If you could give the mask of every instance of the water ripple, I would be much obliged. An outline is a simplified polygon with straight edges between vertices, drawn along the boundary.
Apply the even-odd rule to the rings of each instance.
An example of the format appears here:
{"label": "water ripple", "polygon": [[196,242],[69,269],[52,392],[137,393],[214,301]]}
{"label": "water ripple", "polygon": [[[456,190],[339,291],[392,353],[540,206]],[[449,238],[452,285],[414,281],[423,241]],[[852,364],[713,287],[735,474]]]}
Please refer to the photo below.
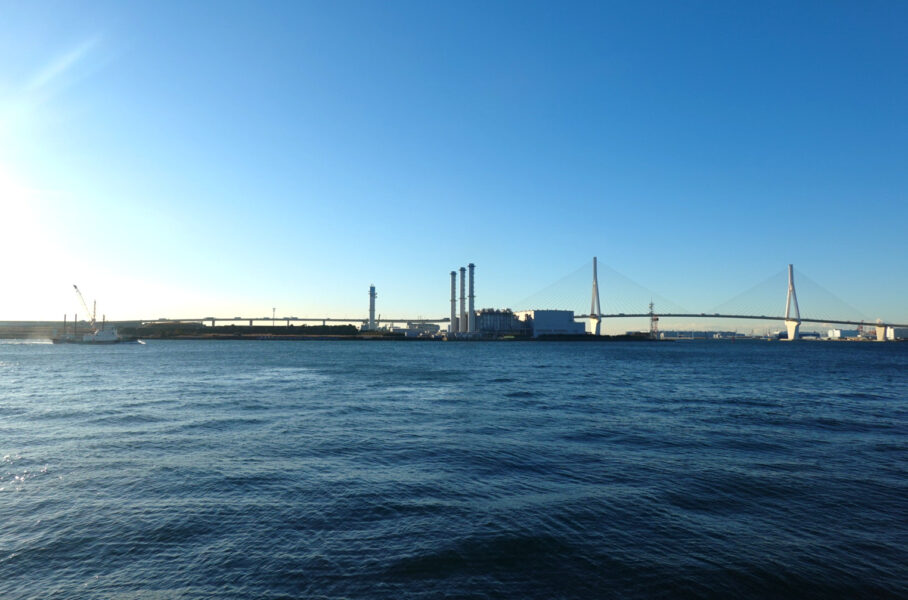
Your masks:
{"label": "water ripple", "polygon": [[150,342],[143,347],[74,348],[32,344],[0,344],[0,598],[503,598],[904,597],[908,584],[903,516],[908,513],[908,344],[479,344],[196,342]]}

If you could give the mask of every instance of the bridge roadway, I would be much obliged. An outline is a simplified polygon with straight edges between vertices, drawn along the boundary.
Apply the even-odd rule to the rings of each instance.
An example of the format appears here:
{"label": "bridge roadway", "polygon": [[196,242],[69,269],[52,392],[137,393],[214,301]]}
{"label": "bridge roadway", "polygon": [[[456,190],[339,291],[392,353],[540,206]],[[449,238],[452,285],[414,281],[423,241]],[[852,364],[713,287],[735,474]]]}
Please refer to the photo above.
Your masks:
{"label": "bridge roadway", "polygon": [[[368,318],[357,317],[353,318],[307,317],[235,317],[229,318],[205,317],[203,318],[179,318],[175,319],[165,318],[150,320],[143,320],[142,324],[171,323],[219,323],[224,322],[233,323],[237,322],[260,323],[279,323],[288,325],[292,322],[315,322],[324,324],[329,323],[354,323],[367,322]],[[449,322],[449,317],[437,319],[411,318],[394,319],[384,318],[376,319],[376,323],[434,323]]]}
{"label": "bridge roadway", "polygon": [[[638,313],[631,314],[618,313],[614,314],[600,314],[599,318],[649,318],[653,316],[661,318],[666,317],[689,318],[712,318],[735,319],[754,319],[759,320],[782,321],[787,319],[783,316],[751,315],[737,315],[713,313]],[[889,327],[908,327],[908,324],[860,321],[852,320],[818,319],[802,317],[797,320],[803,323],[840,324]],[[595,315],[575,315],[575,319],[592,319]]]}
{"label": "bridge roadway", "polygon": [[[349,323],[358,323],[368,320],[363,318],[297,317],[251,317],[238,317],[228,318],[206,317],[204,318],[169,319],[162,319],[143,321],[145,323],[187,323],[248,322],[251,326],[253,322],[264,323],[280,323],[288,325],[292,322]],[[777,321],[785,321],[785,316],[750,315],[707,313],[654,313],[658,318],[704,318],[743,319]],[[857,320],[821,319],[807,318],[801,317],[800,322],[809,323],[855,325],[908,328],[908,324],[870,322]],[[402,318],[398,319],[384,318],[376,319],[376,323],[446,323],[450,321],[449,316],[437,319],[415,318]],[[650,313],[613,313],[609,314],[601,313],[598,317],[603,319],[620,318],[649,318],[654,315]],[[595,315],[575,315],[574,320],[591,319]]]}

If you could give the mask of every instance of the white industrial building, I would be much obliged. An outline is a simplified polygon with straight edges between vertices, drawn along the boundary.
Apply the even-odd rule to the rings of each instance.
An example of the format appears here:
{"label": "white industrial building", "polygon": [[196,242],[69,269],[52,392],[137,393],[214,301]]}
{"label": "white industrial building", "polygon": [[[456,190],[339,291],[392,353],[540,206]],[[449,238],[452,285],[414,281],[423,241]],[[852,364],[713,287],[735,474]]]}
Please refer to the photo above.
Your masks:
{"label": "white industrial building", "polygon": [[827,339],[840,339],[857,338],[859,335],[858,330],[829,329],[827,333]]}
{"label": "white industrial building", "polygon": [[519,320],[515,314],[509,309],[499,309],[486,308],[477,311],[475,319],[476,329],[480,336],[485,337],[524,336],[530,335],[531,329],[528,323]]}
{"label": "white industrial building", "polygon": [[513,313],[519,320],[531,324],[533,337],[538,337],[542,335],[583,335],[587,332],[585,323],[579,323],[574,320],[574,312],[570,310],[526,310]]}
{"label": "white industrial building", "polygon": [[417,322],[408,322],[406,327],[395,327],[390,329],[391,333],[404,335],[406,337],[432,337],[439,333],[440,329],[439,325],[431,323]]}
{"label": "white industrial building", "polygon": [[891,340],[897,340],[908,339],[908,328],[890,327],[886,327],[886,339]]}

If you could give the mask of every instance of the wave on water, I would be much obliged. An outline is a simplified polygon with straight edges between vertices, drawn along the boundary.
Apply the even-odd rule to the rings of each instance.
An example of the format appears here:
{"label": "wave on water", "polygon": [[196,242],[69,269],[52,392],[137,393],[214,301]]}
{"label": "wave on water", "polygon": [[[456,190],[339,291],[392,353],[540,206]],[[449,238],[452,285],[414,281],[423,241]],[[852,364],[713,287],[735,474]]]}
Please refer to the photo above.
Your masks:
{"label": "wave on water", "polygon": [[908,410],[908,345],[803,344],[795,347],[751,343],[629,344],[476,344],[200,342],[150,342],[138,352],[0,342],[0,598],[540,598],[871,598],[906,597],[904,515],[908,513]]}

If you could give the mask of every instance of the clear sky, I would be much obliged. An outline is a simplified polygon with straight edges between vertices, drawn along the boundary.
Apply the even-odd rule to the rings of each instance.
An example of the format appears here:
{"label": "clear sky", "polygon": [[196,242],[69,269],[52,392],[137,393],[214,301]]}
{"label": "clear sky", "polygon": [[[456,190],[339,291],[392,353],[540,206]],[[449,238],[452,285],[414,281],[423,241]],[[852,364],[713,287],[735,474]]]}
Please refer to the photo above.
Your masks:
{"label": "clear sky", "polygon": [[792,264],[868,316],[908,321],[908,3],[901,2],[513,2],[154,2],[0,2],[0,248],[3,258],[0,319],[58,319],[79,309],[71,284],[76,282],[110,319],[238,315],[365,316],[369,283],[378,286],[380,314],[440,316],[448,314],[449,270],[475,262],[478,306],[509,307],[586,263],[592,256],[646,287],[693,310],[715,306]]}

